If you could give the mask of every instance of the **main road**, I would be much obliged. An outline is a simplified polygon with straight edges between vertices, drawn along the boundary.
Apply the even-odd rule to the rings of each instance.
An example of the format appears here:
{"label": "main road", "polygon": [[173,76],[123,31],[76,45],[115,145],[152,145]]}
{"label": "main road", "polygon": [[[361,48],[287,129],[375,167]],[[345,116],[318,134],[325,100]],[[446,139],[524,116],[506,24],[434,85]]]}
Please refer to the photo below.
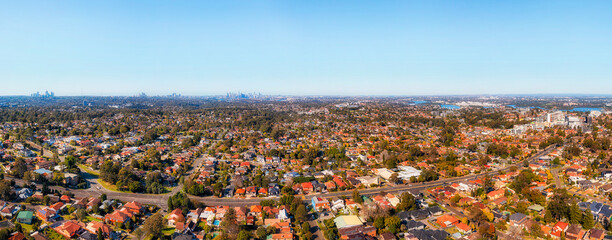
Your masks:
{"label": "main road", "polygon": [[[105,193],[109,199],[119,199],[125,201],[137,201],[144,204],[151,204],[159,206],[163,209],[167,209],[167,201],[169,197],[182,189],[181,183],[173,189],[170,193],[162,194],[144,194],[120,192],[112,191],[105,188],[98,183],[96,178],[89,179],[90,185],[89,189],[71,189],[70,191],[77,197],[86,197],[99,196]],[[430,188],[441,186],[468,180],[474,180],[483,177],[491,172],[482,172],[484,173],[474,174],[452,178],[447,178],[429,182],[421,183],[414,183],[406,185],[388,186],[373,188],[359,190],[361,195],[375,195],[381,192],[394,193],[402,193],[410,190],[420,192]],[[237,206],[254,205],[259,204],[261,200],[268,199],[278,199],[278,197],[258,198],[247,198],[243,199],[237,198],[228,198],[206,197],[190,196],[190,198],[209,206],[222,205]],[[326,193],[305,195],[303,198],[305,202],[309,202],[312,197],[316,196],[326,198],[343,196],[349,196],[353,193],[351,189],[346,191],[330,192]],[[555,144],[537,153],[527,159],[530,163],[547,154],[557,147]],[[506,171],[514,167],[518,167],[524,163],[521,162],[509,165],[503,168],[497,169],[499,171]],[[191,171],[185,175],[190,176],[192,170],[198,167],[200,162],[205,158],[203,157],[194,160],[194,166]]]}

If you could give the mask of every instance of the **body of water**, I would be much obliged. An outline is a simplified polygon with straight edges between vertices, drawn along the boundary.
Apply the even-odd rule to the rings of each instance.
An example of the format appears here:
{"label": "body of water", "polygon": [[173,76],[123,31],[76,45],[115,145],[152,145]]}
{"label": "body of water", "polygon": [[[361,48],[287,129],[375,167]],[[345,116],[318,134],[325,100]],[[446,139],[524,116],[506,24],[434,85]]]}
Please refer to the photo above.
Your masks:
{"label": "body of water", "polygon": [[601,108],[592,108],[583,107],[579,108],[574,108],[569,111],[582,112],[586,112],[597,111],[601,111]]}
{"label": "body of water", "polygon": [[455,105],[441,105],[441,107],[447,109],[451,109],[456,110],[454,109],[459,109],[462,107]]}

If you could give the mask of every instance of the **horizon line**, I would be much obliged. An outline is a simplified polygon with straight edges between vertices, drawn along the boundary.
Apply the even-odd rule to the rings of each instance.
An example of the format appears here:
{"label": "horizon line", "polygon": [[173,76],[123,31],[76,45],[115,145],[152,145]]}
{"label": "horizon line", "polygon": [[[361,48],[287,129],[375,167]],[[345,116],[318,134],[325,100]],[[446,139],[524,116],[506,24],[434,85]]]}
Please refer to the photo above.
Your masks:
{"label": "horizon line", "polygon": [[[228,94],[259,94],[263,97],[456,97],[499,96],[503,97],[514,96],[601,96],[612,97],[612,93],[608,94],[594,93],[514,93],[496,94],[492,93],[474,94],[459,94],[461,93],[453,94],[306,94],[302,95],[298,94],[267,94],[255,92],[230,92],[222,94],[213,94],[191,95],[185,95],[178,93],[163,94],[151,95],[144,93],[144,96],[140,96],[139,94],[125,95],[67,95],[54,95],[51,97],[171,97],[175,94],[178,94],[174,97],[224,97]],[[0,97],[38,97],[30,95],[0,95]]]}

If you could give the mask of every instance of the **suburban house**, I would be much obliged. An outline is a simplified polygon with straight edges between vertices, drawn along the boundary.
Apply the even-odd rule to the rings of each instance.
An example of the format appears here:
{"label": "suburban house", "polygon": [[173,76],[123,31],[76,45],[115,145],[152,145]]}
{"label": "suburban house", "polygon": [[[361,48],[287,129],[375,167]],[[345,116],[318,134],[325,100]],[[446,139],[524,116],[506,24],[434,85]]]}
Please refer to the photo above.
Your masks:
{"label": "suburban house", "polygon": [[330,208],[330,204],[328,200],[318,197],[317,198],[316,196],[311,199],[313,209],[317,210],[315,211],[320,211],[321,209],[325,209],[329,210]]}

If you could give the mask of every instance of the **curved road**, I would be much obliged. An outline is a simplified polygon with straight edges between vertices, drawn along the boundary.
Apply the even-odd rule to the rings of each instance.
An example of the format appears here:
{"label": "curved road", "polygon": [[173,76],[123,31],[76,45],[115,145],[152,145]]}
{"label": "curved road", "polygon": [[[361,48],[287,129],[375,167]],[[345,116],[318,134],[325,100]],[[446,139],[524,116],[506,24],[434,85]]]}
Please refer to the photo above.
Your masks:
{"label": "curved road", "polygon": [[[174,194],[182,189],[182,183],[175,187],[170,193],[162,194],[144,194],[117,192],[109,190],[101,186],[96,178],[89,178],[90,188],[86,189],[73,189],[69,190],[77,197],[86,197],[99,196],[105,193],[109,199],[119,199],[125,201],[137,201],[144,204],[154,204],[166,210],[168,197]],[[425,189],[450,184],[467,180],[474,180],[491,173],[485,172],[483,173],[470,175],[459,177],[442,179],[435,181],[423,183],[416,183],[407,185],[391,186],[359,190],[360,194],[365,195],[374,195],[384,191],[388,193],[401,193],[410,190],[424,191]],[[277,197],[242,199],[228,198],[206,197],[190,196],[191,199],[201,202],[206,205],[212,206],[217,205],[242,206],[259,204],[262,199],[279,199]],[[326,198],[343,196],[350,196],[353,190],[333,192],[326,193],[305,195],[304,201],[310,202],[312,197],[317,196]],[[535,161],[540,157],[551,152],[556,146],[552,145],[528,158],[529,163]],[[498,170],[506,171],[511,168],[520,166],[523,162],[519,162]],[[199,163],[205,158],[201,157],[194,161],[194,166],[199,166]],[[194,167],[186,175],[190,174]]]}

